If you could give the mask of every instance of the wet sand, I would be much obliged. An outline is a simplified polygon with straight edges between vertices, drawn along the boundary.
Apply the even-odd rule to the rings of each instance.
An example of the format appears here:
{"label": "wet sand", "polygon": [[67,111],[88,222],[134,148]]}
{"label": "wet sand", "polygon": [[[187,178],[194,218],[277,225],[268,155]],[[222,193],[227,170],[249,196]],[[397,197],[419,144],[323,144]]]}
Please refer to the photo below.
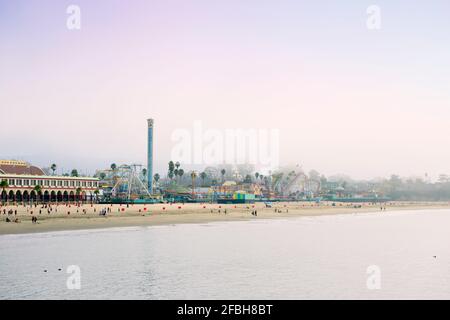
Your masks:
{"label": "wet sand", "polygon": [[[73,204],[69,205],[61,204],[45,208],[39,205],[35,207],[25,206],[0,206],[0,235],[71,230],[94,229],[117,227],[146,226],[188,223],[205,223],[217,221],[232,221],[258,219],[271,219],[293,217],[378,212],[383,215],[393,211],[403,210],[438,209],[450,208],[450,202],[392,202],[385,204],[353,203],[335,203],[334,207],[331,202],[323,202],[319,204],[308,202],[286,202],[273,204],[271,208],[266,208],[264,203],[246,204],[211,204],[207,203],[134,205],[113,205],[87,204],[79,206]],[[8,215],[3,213],[10,210],[17,211],[17,215],[9,215],[9,219],[13,220],[17,218],[19,222],[5,222]],[[100,216],[99,212],[106,207],[111,209],[106,216]],[[33,216],[37,217],[37,223],[32,223]],[[251,214],[253,210],[257,210],[257,216]],[[386,206],[386,210],[380,210],[381,206]]]}

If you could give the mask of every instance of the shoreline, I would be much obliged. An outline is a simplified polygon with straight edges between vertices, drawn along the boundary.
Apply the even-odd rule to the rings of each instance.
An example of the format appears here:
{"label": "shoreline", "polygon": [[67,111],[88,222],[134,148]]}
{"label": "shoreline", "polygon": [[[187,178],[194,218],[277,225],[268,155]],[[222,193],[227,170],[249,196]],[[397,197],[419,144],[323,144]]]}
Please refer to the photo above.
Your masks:
{"label": "shoreline", "polygon": [[[419,210],[450,209],[450,202],[392,202],[386,205],[386,210],[380,210],[381,204],[341,204],[334,206],[329,203],[314,204],[302,202],[288,202],[290,203],[275,204],[270,208],[266,208],[262,203],[234,205],[230,204],[177,204],[131,205],[127,207],[123,205],[92,205],[88,204],[80,206],[53,205],[49,214],[49,208],[16,206],[1,207],[0,222],[0,235],[38,233],[61,231],[101,229],[124,227],[136,227],[196,223],[204,223],[230,221],[242,221],[268,219],[280,219],[332,215],[374,213],[387,214],[391,212],[406,210]],[[17,210],[17,217],[21,223],[5,222],[7,215],[2,214],[4,209],[9,210]],[[99,216],[98,213],[101,209],[110,207],[111,212],[106,216]],[[35,225],[30,221],[34,215],[39,219]],[[257,217],[251,214],[253,210],[257,211]]]}

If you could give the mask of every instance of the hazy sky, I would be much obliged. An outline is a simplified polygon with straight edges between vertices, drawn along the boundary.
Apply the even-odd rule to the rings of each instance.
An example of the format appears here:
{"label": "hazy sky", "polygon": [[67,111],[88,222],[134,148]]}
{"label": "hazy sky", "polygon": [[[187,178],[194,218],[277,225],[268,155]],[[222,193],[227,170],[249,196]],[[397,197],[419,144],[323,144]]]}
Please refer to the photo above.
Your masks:
{"label": "hazy sky", "polygon": [[[255,128],[280,129],[280,164],[301,164],[307,170],[314,168],[324,174],[345,173],[358,178],[385,176],[392,174],[411,175],[450,173],[450,4],[449,0],[419,1],[299,1],[230,0],[88,1],[18,1],[0,0],[0,158],[19,158],[43,166],[56,162],[60,168],[92,172],[96,168],[108,167],[110,163],[146,163],[146,117],[155,118],[155,172],[164,172],[174,144],[171,138],[173,131],[182,128],[191,129],[195,120],[212,129]],[[68,30],[66,8],[72,3],[81,7],[81,30]],[[381,8],[381,30],[368,30],[366,8],[374,4]]]}

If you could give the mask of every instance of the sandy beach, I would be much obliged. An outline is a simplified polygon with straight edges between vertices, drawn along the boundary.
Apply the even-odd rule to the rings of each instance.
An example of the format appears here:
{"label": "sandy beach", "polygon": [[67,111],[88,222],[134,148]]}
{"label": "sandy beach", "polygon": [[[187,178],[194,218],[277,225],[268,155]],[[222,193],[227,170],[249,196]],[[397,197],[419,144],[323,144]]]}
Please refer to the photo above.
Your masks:
{"label": "sandy beach", "polygon": [[[136,226],[144,226],[187,223],[204,223],[218,221],[231,221],[257,219],[269,219],[293,217],[344,214],[352,214],[374,212],[385,214],[395,210],[436,209],[450,208],[450,202],[391,202],[386,204],[386,210],[381,210],[381,204],[357,203],[335,203],[323,202],[319,204],[308,202],[290,202],[288,203],[274,203],[271,208],[266,208],[265,203],[245,204],[215,204],[203,203],[135,205],[117,205],[85,204],[79,206],[75,204],[68,205],[64,204],[54,205],[47,207],[40,205],[36,206],[2,206],[0,218],[0,234],[12,234],[72,230]],[[103,210],[109,209],[105,217],[98,214]],[[5,222],[8,215],[10,220],[18,219],[18,222]],[[32,223],[32,216],[37,217],[37,223]],[[257,216],[251,213],[256,210]],[[13,214],[7,215],[11,209]]]}

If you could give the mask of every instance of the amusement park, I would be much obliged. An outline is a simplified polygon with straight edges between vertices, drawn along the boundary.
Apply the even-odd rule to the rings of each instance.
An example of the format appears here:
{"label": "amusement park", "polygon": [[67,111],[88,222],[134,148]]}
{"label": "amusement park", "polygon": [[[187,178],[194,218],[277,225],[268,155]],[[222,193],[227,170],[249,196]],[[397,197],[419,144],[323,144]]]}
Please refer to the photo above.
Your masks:
{"label": "amusement park", "polygon": [[225,165],[214,167],[207,167],[202,170],[185,170],[179,161],[169,161],[166,174],[153,173],[154,150],[153,146],[154,132],[154,119],[147,119],[147,165],[135,163],[118,165],[113,162],[109,168],[97,170],[92,177],[81,177],[75,169],[60,176],[55,175],[56,164],[43,169],[23,161],[7,160],[0,160],[1,202],[61,202],[84,201],[117,204],[145,204],[171,202],[243,203],[293,201],[313,201],[318,202],[322,200],[357,202],[375,202],[386,201],[372,184],[351,189],[342,181],[328,181],[326,177],[313,170],[306,174],[300,165],[282,168],[262,174],[256,171],[253,165]]}

